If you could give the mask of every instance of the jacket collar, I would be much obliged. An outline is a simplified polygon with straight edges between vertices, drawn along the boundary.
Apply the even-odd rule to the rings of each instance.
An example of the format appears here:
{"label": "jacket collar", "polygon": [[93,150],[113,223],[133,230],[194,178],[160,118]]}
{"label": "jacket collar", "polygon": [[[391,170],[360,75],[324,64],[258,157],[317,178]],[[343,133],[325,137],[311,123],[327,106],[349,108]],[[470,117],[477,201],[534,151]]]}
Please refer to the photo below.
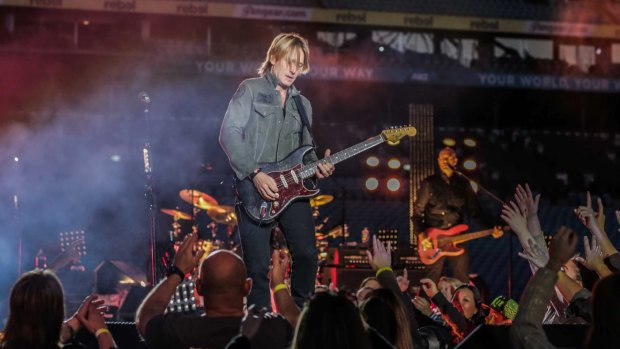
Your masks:
{"label": "jacket collar", "polygon": [[[278,86],[279,82],[279,80],[270,70],[265,76],[266,80],[272,85],[274,89]],[[300,91],[293,85],[288,88],[287,94],[291,96],[299,95]]]}

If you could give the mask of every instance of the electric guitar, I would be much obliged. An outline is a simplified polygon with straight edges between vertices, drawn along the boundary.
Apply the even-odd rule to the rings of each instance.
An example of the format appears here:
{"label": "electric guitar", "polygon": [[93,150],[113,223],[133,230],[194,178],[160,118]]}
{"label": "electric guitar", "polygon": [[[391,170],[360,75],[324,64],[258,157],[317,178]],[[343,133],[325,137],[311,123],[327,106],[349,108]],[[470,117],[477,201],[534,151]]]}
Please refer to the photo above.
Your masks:
{"label": "electric guitar", "polygon": [[320,190],[304,186],[304,180],[314,176],[318,165],[328,163],[335,164],[361,153],[386,141],[396,143],[405,136],[415,136],[417,132],[414,126],[392,128],[384,130],[378,135],[320,160],[303,165],[303,156],[313,148],[309,145],[303,146],[293,152],[280,162],[273,163],[259,164],[261,171],[274,179],[277,184],[279,198],[273,201],[262,198],[249,178],[241,180],[236,179],[235,184],[238,197],[244,210],[253,220],[263,223],[268,223],[274,221],[294,200],[316,196]]}
{"label": "electric guitar", "polygon": [[471,240],[485,237],[490,235],[496,239],[503,235],[503,231],[509,228],[494,227],[494,228],[460,235],[456,235],[465,231],[469,228],[466,224],[458,224],[446,230],[435,228],[428,228],[424,233],[418,235],[418,252],[420,259],[424,264],[429,265],[433,264],[439,260],[442,256],[457,256],[464,253],[464,249],[456,246],[457,244]]}

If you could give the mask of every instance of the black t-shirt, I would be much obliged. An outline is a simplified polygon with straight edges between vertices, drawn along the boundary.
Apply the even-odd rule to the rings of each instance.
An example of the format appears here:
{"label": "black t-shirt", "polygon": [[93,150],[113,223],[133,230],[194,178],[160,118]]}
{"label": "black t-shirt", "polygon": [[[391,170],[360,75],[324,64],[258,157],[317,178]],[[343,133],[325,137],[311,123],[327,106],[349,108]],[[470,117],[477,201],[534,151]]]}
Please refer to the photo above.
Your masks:
{"label": "black t-shirt", "polygon": [[477,200],[469,182],[457,175],[453,175],[450,179],[441,173],[439,173],[428,177],[422,182],[417,193],[417,201],[414,208],[413,221],[416,232],[421,232],[430,227],[446,229],[463,222],[465,214],[469,214],[473,219],[480,220],[480,208]]}
{"label": "black t-shirt", "polygon": [[[154,349],[212,349],[225,348],[228,342],[239,333],[242,317],[213,317],[190,315],[185,315],[177,313],[169,313],[164,315],[157,315],[149,321],[145,330],[145,339],[149,348]],[[255,349],[279,348],[287,348],[292,338],[293,330],[289,322],[282,315],[272,314],[272,316],[264,319],[255,337],[252,342]]]}

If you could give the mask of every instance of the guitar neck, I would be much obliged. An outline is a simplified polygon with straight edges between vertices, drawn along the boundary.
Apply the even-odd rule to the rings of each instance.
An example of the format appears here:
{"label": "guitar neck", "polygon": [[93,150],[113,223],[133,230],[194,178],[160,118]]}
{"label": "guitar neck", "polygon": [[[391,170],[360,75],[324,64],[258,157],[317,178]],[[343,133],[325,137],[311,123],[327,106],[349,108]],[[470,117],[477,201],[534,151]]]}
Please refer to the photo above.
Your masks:
{"label": "guitar neck", "polygon": [[484,230],[477,232],[459,235],[447,238],[444,238],[440,239],[441,243],[454,243],[456,244],[483,237],[487,236],[492,235],[494,229],[486,229],[488,230]]}
{"label": "guitar neck", "polygon": [[382,135],[378,135],[369,139],[365,141],[352,146],[336,153],[330,156],[309,164],[302,166],[300,173],[301,177],[305,179],[313,176],[316,172],[317,168],[320,163],[329,163],[336,164],[347,159],[363,152],[380,144],[384,142],[385,140]]}

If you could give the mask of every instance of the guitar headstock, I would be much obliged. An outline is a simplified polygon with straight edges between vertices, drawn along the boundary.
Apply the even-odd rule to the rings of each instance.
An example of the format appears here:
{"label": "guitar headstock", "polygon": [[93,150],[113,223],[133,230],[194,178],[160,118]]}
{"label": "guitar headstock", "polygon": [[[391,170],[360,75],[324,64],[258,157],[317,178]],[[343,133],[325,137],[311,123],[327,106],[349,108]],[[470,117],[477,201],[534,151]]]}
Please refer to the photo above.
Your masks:
{"label": "guitar headstock", "polygon": [[417,131],[415,127],[408,125],[410,126],[393,127],[383,130],[381,134],[386,141],[391,144],[398,144],[401,139],[406,136],[412,137],[416,135]]}

